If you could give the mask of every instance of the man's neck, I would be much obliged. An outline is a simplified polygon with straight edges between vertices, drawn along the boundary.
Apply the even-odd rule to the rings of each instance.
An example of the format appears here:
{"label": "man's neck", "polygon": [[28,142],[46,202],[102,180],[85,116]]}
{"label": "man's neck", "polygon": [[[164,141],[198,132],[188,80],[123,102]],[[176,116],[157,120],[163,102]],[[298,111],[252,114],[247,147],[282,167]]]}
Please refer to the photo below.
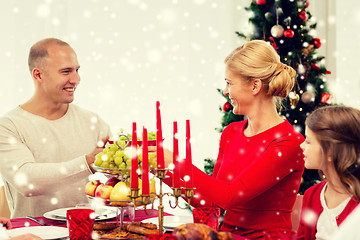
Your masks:
{"label": "man's neck", "polygon": [[35,115],[36,115],[40,116],[49,120],[56,120],[64,116],[68,110],[69,104],[64,103],[60,104],[61,103],[53,104],[48,104],[44,102],[39,101],[33,98],[28,101],[22,105],[20,107],[26,111],[27,111]]}

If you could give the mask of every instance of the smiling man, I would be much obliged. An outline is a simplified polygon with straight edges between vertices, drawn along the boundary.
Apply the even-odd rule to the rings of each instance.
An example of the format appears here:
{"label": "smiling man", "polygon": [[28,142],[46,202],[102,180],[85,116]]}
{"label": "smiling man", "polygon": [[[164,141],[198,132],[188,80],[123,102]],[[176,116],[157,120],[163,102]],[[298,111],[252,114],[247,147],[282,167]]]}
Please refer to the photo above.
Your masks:
{"label": "smiling man", "polygon": [[11,213],[11,217],[42,216],[45,212],[59,208],[75,206],[78,202],[87,202],[84,192],[85,185],[91,172],[91,165],[94,161],[97,153],[103,150],[104,143],[110,134],[110,128],[98,115],[73,104],[76,88],[80,82],[79,70],[80,66],[75,52],[68,43],[54,38],[48,38],[35,43],[30,50],[28,61],[30,71],[35,87],[34,95],[26,102],[0,118],[0,172],[5,184],[5,191]]}

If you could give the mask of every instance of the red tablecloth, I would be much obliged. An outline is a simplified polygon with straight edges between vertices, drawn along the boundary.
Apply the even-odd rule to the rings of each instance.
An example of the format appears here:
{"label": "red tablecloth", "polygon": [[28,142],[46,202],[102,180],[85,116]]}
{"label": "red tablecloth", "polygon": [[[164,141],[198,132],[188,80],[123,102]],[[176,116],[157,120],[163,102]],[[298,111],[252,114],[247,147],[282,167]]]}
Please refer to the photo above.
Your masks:
{"label": "red tablecloth", "polygon": [[[18,228],[26,226],[39,226],[41,225],[29,219],[25,218],[14,218],[16,219],[11,219],[11,222],[13,226],[13,228]],[[135,215],[135,221],[141,221],[145,219],[150,218],[157,217],[158,215],[158,211],[154,210],[151,215],[147,215],[144,210],[136,210]],[[46,217],[36,217],[36,219],[44,221],[47,225],[51,226],[55,226],[66,227],[66,221],[53,220],[45,218]],[[246,238],[236,235],[233,234],[235,240],[246,240]],[[129,217],[124,217],[124,221],[129,221]],[[164,216],[170,216],[171,214],[164,213]]]}

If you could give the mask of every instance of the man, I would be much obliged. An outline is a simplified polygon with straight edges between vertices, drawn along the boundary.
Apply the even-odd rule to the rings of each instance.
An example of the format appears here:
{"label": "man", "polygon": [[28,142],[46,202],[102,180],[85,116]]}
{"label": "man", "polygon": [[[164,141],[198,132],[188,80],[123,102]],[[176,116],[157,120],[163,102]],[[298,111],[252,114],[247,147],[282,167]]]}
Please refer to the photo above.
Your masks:
{"label": "man", "polygon": [[50,38],[39,41],[31,47],[28,61],[30,72],[34,81],[35,89],[34,95],[25,103],[15,108],[0,119],[0,173],[4,181],[7,198],[12,218],[30,216],[42,216],[45,212],[59,208],[75,206],[78,202],[87,202],[84,191],[85,185],[91,172],[90,165],[94,162],[96,154],[103,150],[103,145],[107,140],[110,133],[110,128],[103,120],[96,115],[73,104],[75,90],[80,81],[79,72],[79,65],[75,51],[67,43],[58,39]]}

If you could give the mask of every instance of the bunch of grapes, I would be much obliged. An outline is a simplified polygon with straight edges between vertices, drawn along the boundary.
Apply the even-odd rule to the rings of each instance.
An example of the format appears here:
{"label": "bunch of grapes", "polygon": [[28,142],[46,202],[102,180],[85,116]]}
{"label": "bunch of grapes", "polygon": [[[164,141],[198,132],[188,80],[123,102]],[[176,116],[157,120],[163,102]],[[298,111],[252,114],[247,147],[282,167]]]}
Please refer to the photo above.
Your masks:
{"label": "bunch of grapes", "polygon": [[[148,135],[148,140],[156,140],[156,133],[152,132],[154,131],[149,131],[147,135]],[[132,139],[132,135],[128,133],[129,134],[125,134],[129,137],[128,138],[123,135],[121,135],[119,136],[119,140],[125,141],[129,138],[130,139]],[[122,128],[119,133],[122,134],[123,132]],[[141,140],[140,137],[137,137],[138,140]]]}
{"label": "bunch of grapes", "polygon": [[[104,150],[96,155],[94,165],[98,167],[110,169],[130,170],[131,168],[132,154],[137,154],[138,156],[139,170],[142,166],[142,150],[137,147],[136,153],[130,146],[125,148],[126,143],[121,136],[117,142],[122,148],[119,147],[115,142],[106,146]],[[148,152],[149,162],[149,167],[156,168],[155,153],[153,152]],[[153,139],[152,133],[150,131],[150,135]],[[155,137],[156,140],[156,134]],[[149,136],[149,132],[148,135]]]}

